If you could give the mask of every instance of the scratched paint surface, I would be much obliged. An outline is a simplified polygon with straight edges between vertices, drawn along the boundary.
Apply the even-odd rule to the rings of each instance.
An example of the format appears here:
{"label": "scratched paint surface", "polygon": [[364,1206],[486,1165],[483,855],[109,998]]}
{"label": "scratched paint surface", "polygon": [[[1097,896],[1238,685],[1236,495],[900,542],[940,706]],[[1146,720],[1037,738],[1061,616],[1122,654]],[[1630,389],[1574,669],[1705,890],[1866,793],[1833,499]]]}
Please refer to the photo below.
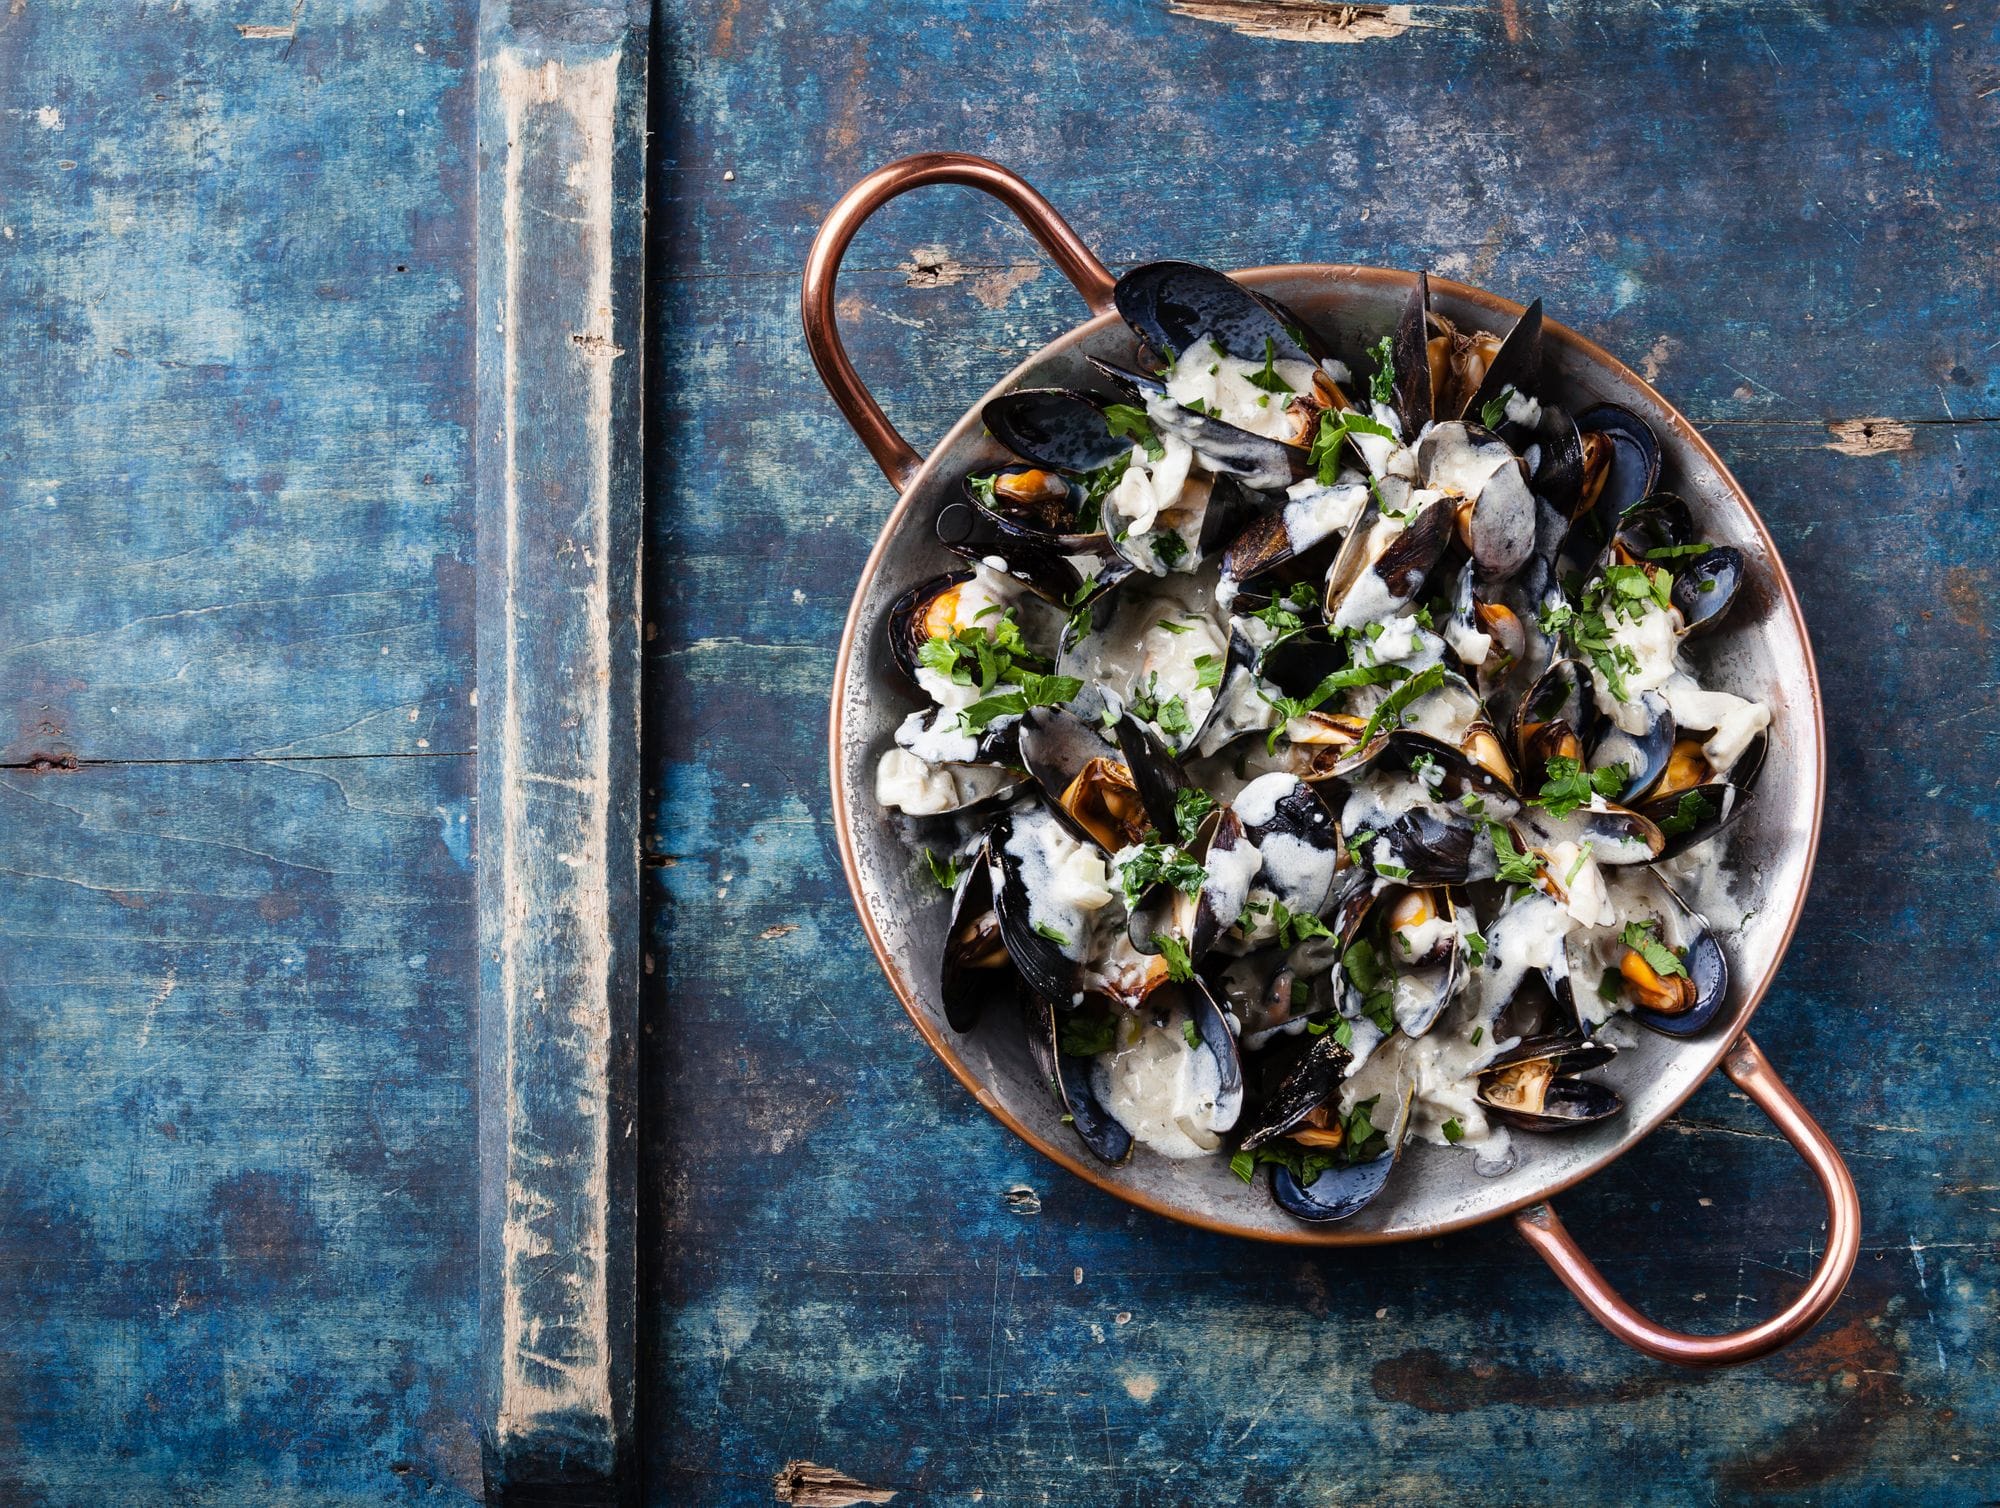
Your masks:
{"label": "scratched paint surface", "polygon": [[[803,1457],[919,1502],[1142,1504],[1527,1501],[1955,1504],[2000,1496],[1993,1446],[1999,1210],[1991,991],[1958,961],[1994,944],[1994,575],[2000,447],[1996,32],[1990,7],[1743,5],[1681,14],[1643,5],[1414,7],[1401,34],[1336,46],[1263,40],[1151,5],[677,2],[665,7],[656,120],[648,765],[655,859],[647,1068],[650,1350],[641,1411],[654,1502],[769,1502],[773,1472]],[[841,881],[827,809],[822,709],[847,596],[890,494],[819,388],[798,336],[795,281],[818,216],[861,173],[896,154],[944,145],[988,151],[1028,174],[1114,266],[1164,254],[1228,264],[1311,259],[1423,264],[1550,307],[1636,364],[1702,423],[1764,510],[1799,584],[1818,645],[1833,738],[1827,855],[1796,947],[1756,1026],[1761,1044],[1850,1155],[1868,1220],[1853,1287],[1820,1332],[1790,1354],[1717,1376],[1669,1372],[1607,1339],[1507,1229],[1359,1256],[1278,1253],[1180,1230],[1088,1190],[1011,1139],[930,1057],[878,975]],[[1746,1323],[1794,1293],[1823,1239],[1810,1178],[1745,1101],[1712,1084],[1669,1127],[1559,1206],[1609,1276],[1664,1321],[1700,1331]],[[972,193],[933,190],[889,207],[855,244],[841,306],[857,364],[920,447],[939,435],[998,373],[1080,314],[1073,295],[997,208]]]}
{"label": "scratched paint surface", "polygon": [[479,1492],[477,1349],[470,454],[471,8],[400,0],[324,7],[285,0],[104,5],[14,1],[0,8],[0,759],[0,1495],[6,1504],[468,1502]]}

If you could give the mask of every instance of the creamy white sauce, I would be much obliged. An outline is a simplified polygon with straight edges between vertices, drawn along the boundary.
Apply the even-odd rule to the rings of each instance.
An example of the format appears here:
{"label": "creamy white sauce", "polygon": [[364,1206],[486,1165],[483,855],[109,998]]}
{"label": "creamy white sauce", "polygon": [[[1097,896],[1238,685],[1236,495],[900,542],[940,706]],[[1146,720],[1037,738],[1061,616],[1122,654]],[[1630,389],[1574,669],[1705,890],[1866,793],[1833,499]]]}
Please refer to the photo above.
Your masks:
{"label": "creamy white sauce", "polygon": [[1177,1022],[1158,1027],[1128,1018],[1121,1022],[1118,1043],[1091,1063],[1092,1088],[1101,1105],[1141,1144],[1166,1157],[1179,1160],[1207,1155],[1221,1147],[1221,1134],[1234,1125],[1241,1096],[1223,1097],[1215,1057],[1205,1048],[1190,1048]]}
{"label": "creamy white sauce", "polygon": [[879,805],[915,816],[930,816],[952,811],[995,794],[1012,784],[1016,777],[996,767],[959,765],[931,766],[901,747],[892,747],[881,756],[875,772],[875,794]]}
{"label": "creamy white sauce", "polygon": [[1245,361],[1225,354],[1211,339],[1205,338],[1180,356],[1164,379],[1169,396],[1184,408],[1199,402],[1208,414],[1249,432],[1276,439],[1289,439],[1298,426],[1286,410],[1296,396],[1311,394],[1314,368],[1309,362],[1277,359],[1273,374],[1291,391],[1271,392],[1250,380],[1265,371],[1263,361]]}
{"label": "creamy white sauce", "polygon": [[1113,892],[1103,856],[1095,846],[1078,843],[1045,811],[1018,814],[1004,852],[1020,861],[1022,877],[1030,903],[1029,923],[1073,961],[1084,961],[1090,954],[1095,916],[1113,901]]}
{"label": "creamy white sauce", "polygon": [[1331,535],[1351,529],[1367,505],[1369,494],[1365,482],[1343,478],[1328,486],[1323,486],[1315,479],[1309,478],[1292,485],[1287,491],[1288,502],[1283,511],[1283,520],[1292,554],[1301,554]]}

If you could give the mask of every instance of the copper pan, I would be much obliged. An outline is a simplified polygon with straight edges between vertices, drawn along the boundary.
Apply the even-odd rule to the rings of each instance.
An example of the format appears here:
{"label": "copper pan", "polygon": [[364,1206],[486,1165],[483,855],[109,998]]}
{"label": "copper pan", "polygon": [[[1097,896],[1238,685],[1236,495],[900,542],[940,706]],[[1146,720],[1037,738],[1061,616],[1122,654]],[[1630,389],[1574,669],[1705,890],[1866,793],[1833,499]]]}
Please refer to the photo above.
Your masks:
{"label": "copper pan", "polygon": [[[1734,1010],[1698,1041],[1649,1037],[1622,1055],[1611,1073],[1628,1106],[1625,1116],[1570,1137],[1536,1139],[1513,1171],[1488,1180],[1474,1174],[1471,1158],[1417,1145],[1383,1196],[1348,1223],[1318,1228],[1293,1221],[1214,1158],[1191,1164],[1138,1155],[1122,1169],[1100,1166],[1079,1149],[1031,1066],[1017,1033],[994,1021],[963,1037],[947,1029],[935,998],[935,960],[944,922],[944,903],[873,802],[872,765],[912,702],[890,665],[879,626],[885,606],[908,585],[953,564],[930,534],[935,507],[966,471],[1001,458],[973,406],[926,458],[896,431],[853,368],[835,326],[835,289],[840,260],[861,224],[887,201],[924,184],[968,185],[996,197],[1023,221],[1094,315],[1041,348],[993,387],[1088,383],[1085,352],[1129,361],[1133,339],[1111,308],[1112,276],[1049,204],[1020,178],[989,161],[960,153],[906,157],[867,176],[831,210],[812,248],[803,281],[805,339],[834,400],[900,495],[862,572],[842,638],[833,688],[830,739],[833,808],[843,864],[866,934],[892,986],[925,1040],[980,1103],[1042,1153],[1088,1182],[1145,1209],[1213,1231],[1297,1245],[1348,1246],[1427,1238],[1506,1215],[1582,1303],[1611,1332],[1648,1354],[1685,1365],[1721,1365],[1765,1355],[1808,1331],[1838,1299],[1857,1257],[1861,1218],[1854,1184],[1835,1147],[1778,1078],[1745,1029],[1775,975],[1804,903],[1819,832],[1825,780],[1825,738],[1813,657],[1801,611],[1774,544],[1746,494],[1689,422],[1635,373],[1591,342],[1550,320],[1543,335],[1553,390],[1574,410],[1594,401],[1616,400],[1646,417],[1660,435],[1669,472],[1709,537],[1744,550],[1754,584],[1712,666],[1717,683],[1764,696],[1774,707],[1773,736],[1754,805],[1735,829],[1730,858],[1748,917],[1729,948],[1736,977]],[[1719,1064],[1802,1155],[1821,1183],[1828,1209],[1825,1252],[1804,1291],[1776,1316],[1721,1337],[1680,1334],[1648,1321],[1607,1283],[1560,1222],[1548,1199],[1611,1162],[1665,1120]],[[1414,275],[1389,269],[1317,264],[1258,267],[1234,275],[1292,306],[1346,349],[1393,325]],[[1433,276],[1434,305],[1463,325],[1504,330],[1521,311],[1517,303]]]}

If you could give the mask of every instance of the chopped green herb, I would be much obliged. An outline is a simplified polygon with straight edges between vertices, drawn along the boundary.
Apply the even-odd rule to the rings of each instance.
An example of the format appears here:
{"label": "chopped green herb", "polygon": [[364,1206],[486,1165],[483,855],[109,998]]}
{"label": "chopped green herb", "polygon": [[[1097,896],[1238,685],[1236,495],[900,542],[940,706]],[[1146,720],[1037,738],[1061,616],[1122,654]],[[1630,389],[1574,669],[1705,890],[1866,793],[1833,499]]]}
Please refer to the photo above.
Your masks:
{"label": "chopped green herb", "polygon": [[1530,798],[1529,805],[1544,807],[1553,817],[1564,817],[1590,802],[1594,794],[1609,798],[1619,793],[1627,782],[1627,770],[1623,764],[1615,764],[1593,771],[1583,769],[1578,760],[1565,756],[1553,756],[1547,762],[1547,773],[1540,795]]}
{"label": "chopped green herb", "polygon": [[1564,883],[1566,887],[1573,884],[1592,855],[1594,844],[1587,839],[1580,847],[1575,861],[1565,876]]}
{"label": "chopped green herb", "polygon": [[[1314,711],[1338,691],[1365,685],[1392,685],[1409,679],[1410,671],[1394,664],[1364,666],[1353,665],[1329,673],[1306,698],[1270,697],[1259,690],[1259,694],[1278,714],[1278,721],[1267,736],[1267,753],[1275,752],[1278,738],[1284,734],[1286,723]],[[1442,684],[1442,666],[1437,666],[1439,676],[1433,684]],[[1360,741],[1364,744],[1373,736],[1372,729]]]}
{"label": "chopped green herb", "polygon": [[1464,1131],[1459,1121],[1455,1117],[1445,1120],[1440,1129],[1447,1143],[1456,1144],[1463,1139]]}
{"label": "chopped green herb", "polygon": [[1327,409],[1321,413],[1318,429],[1309,453],[1309,461],[1315,467],[1320,485],[1331,485],[1339,474],[1341,447],[1351,435],[1369,435],[1394,441],[1395,433],[1379,421],[1352,409],[1342,410]]}
{"label": "chopped green herb", "polygon": [[1489,945],[1482,935],[1475,931],[1468,931],[1464,936],[1471,963],[1476,967],[1484,964]]}
{"label": "chopped green herb", "polygon": [[1506,884],[1533,884],[1541,872],[1541,861],[1532,852],[1524,853],[1516,847],[1510,830],[1501,822],[1487,822],[1486,830],[1494,850],[1498,866],[1497,881]]}
{"label": "chopped green herb", "polygon": [[1144,409],[1125,404],[1111,404],[1104,409],[1104,415],[1108,428],[1114,436],[1131,439],[1137,443],[1149,460],[1157,461],[1165,457],[1165,448],[1156,436],[1151,420]]}
{"label": "chopped green herb", "polygon": [[1364,865],[1366,861],[1363,855],[1364,847],[1377,836],[1373,831],[1364,829],[1358,832],[1348,839],[1345,846],[1351,862],[1358,866]]}
{"label": "chopped green herb", "polygon": [[1076,677],[1057,675],[1043,675],[1030,672],[1022,674],[1019,690],[983,699],[959,711],[960,726],[966,731],[976,733],[984,731],[999,716],[1024,714],[1030,707],[1063,704],[1075,698],[1082,691],[1082,681]]}
{"label": "chopped green herb", "polygon": [[1370,394],[1374,402],[1387,405],[1392,403],[1394,398],[1394,368],[1392,358],[1392,338],[1385,334],[1375,345],[1368,348],[1368,353],[1376,363],[1377,370],[1371,379]]}
{"label": "chopped green herb", "polygon": [[1408,878],[1411,872],[1408,868],[1388,863],[1378,863],[1375,867],[1377,873],[1389,878],[1400,880]]}
{"label": "chopped green herb", "polygon": [[1692,830],[1697,823],[1717,815],[1719,810],[1698,787],[1682,792],[1673,811],[1658,822],[1663,835],[1676,836]]}
{"label": "chopped green herb", "polygon": [[1679,955],[1653,935],[1657,925],[1653,920],[1629,923],[1621,930],[1620,939],[1626,947],[1640,953],[1648,967],[1662,978],[1673,976],[1688,977],[1688,973]]}
{"label": "chopped green herb", "polygon": [[1622,982],[1619,974],[1615,972],[1608,972],[1600,978],[1596,993],[1600,999],[1608,1002],[1617,1000],[1621,994]]}
{"label": "chopped green herb", "polygon": [[1094,1057],[1111,1050],[1116,1042],[1116,1019],[1109,1015],[1090,1015],[1072,1014],[1063,1019],[1059,1035],[1059,1050],[1069,1057]]}
{"label": "chopped green herb", "polygon": [[1154,627],[1174,635],[1182,635],[1191,631],[1191,625],[1183,623],[1177,623],[1169,619],[1161,619]]}
{"label": "chopped green herb", "polygon": [[1702,556],[1710,552],[1715,546],[1704,542],[1690,544],[1660,547],[1647,550],[1644,559],[1653,561]]}
{"label": "chopped green herb", "polygon": [[1193,664],[1197,674],[1196,689],[1213,689],[1219,686],[1223,675],[1224,663],[1221,656],[1213,654],[1203,654],[1195,657]]}
{"label": "chopped green herb", "polygon": [[1198,1050],[1201,1045],[1201,1035],[1192,1020],[1184,1020],[1181,1027],[1182,1035],[1190,1050]]}
{"label": "chopped green herb", "polygon": [[1197,397],[1189,400],[1182,405],[1187,411],[1206,416],[1211,416],[1214,412],[1202,398]]}
{"label": "chopped green herb", "polygon": [[1168,528],[1151,532],[1147,537],[1152,543],[1153,552],[1160,563],[1170,569],[1189,554],[1187,542],[1177,533]]}
{"label": "chopped green herb", "polygon": [[1308,1004],[1310,999],[1310,987],[1304,980],[1294,980],[1290,989],[1290,1004],[1295,1007]]}
{"label": "chopped green herb", "polygon": [[1175,798],[1174,820],[1182,845],[1192,848],[1202,822],[1218,805],[1212,795],[1198,786],[1190,786],[1178,792]]}
{"label": "chopped green herb", "polygon": [[1275,372],[1275,343],[1268,335],[1265,339],[1265,362],[1262,370],[1247,377],[1249,383],[1271,394],[1291,394],[1296,391]]}
{"label": "chopped green herb", "polygon": [[957,856],[949,855],[941,862],[934,852],[926,848],[925,853],[931,875],[940,888],[948,892],[954,891],[962,872]]}
{"label": "chopped green herb", "polygon": [[981,504],[989,508],[996,507],[996,490],[998,474],[968,477],[967,484]]}
{"label": "chopped green herb", "polygon": [[1477,1046],[1481,1044],[1484,1034],[1484,1028],[1481,1026],[1474,1029],[1469,1038],[1470,1045]]}
{"label": "chopped green herb", "polygon": [[1488,429],[1497,429],[1506,416],[1508,400],[1517,390],[1508,383],[1497,396],[1483,404],[1481,408],[1481,423]]}
{"label": "chopped green herb", "polygon": [[1037,934],[1060,947],[1066,947],[1070,945],[1070,939],[1060,931],[1047,923],[1035,923],[1033,929]]}
{"label": "chopped green herb", "polygon": [[1403,711],[1415,700],[1440,688],[1444,683],[1446,672],[1444,666],[1440,663],[1402,681],[1384,699],[1371,716],[1360,738],[1360,743],[1365,746],[1380,731],[1401,727]]}
{"label": "chopped green herb", "polygon": [[1257,1161],[1254,1151],[1239,1151],[1232,1155],[1229,1163],[1230,1171],[1247,1185],[1253,1183]]}
{"label": "chopped green herb", "polygon": [[1129,902],[1135,902],[1156,883],[1165,882],[1189,897],[1197,896],[1208,875],[1199,863],[1179,848],[1155,842],[1149,842],[1142,845],[1119,866],[1120,883]]}
{"label": "chopped green herb", "polygon": [[1307,912],[1293,912],[1274,899],[1270,906],[1276,932],[1276,939],[1279,946],[1288,948],[1309,937],[1332,937],[1331,933],[1318,918]]}
{"label": "chopped green herb", "polygon": [[1152,940],[1160,955],[1166,962],[1169,979],[1178,982],[1191,978],[1193,971],[1191,958],[1185,945],[1173,936],[1155,935]]}

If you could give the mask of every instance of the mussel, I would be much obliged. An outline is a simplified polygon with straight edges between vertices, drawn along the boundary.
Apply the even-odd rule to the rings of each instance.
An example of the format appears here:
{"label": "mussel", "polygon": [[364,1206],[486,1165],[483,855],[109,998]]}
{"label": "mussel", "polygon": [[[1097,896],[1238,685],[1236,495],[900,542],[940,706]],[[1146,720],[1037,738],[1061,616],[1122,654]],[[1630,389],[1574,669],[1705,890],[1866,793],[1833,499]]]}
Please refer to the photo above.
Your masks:
{"label": "mussel", "polygon": [[1044,998],[1024,989],[1022,993],[1023,1022],[1030,1052],[1077,1135],[1091,1153],[1105,1163],[1116,1166],[1128,1160],[1135,1144],[1131,1133],[1098,1101],[1090,1066],[1096,1051],[1106,1051],[1115,1040],[1119,1016],[1113,1011],[1098,1009],[1059,1012]]}
{"label": "mussel", "polygon": [[1617,1050],[1607,1042],[1562,1037],[1527,1039],[1494,1059],[1480,1072],[1475,1098],[1488,1116],[1518,1130],[1541,1133],[1573,1129],[1608,1119],[1623,1111],[1623,1099],[1606,1085],[1575,1076],[1612,1060]]}

